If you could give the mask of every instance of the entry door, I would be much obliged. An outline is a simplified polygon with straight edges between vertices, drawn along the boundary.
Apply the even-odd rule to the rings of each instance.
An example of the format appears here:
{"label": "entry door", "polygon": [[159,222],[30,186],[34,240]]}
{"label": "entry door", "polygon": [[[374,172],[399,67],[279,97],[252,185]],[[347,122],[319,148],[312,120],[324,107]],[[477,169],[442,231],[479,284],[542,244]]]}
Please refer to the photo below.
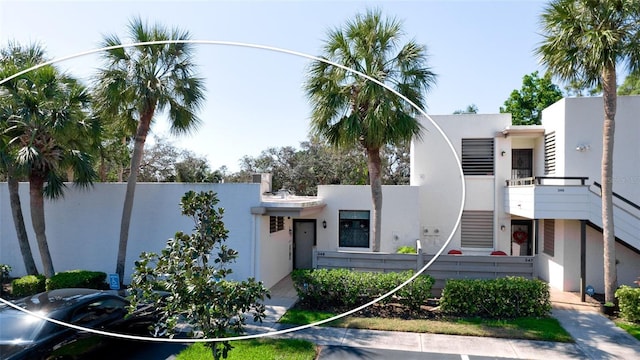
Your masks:
{"label": "entry door", "polygon": [[529,256],[533,255],[533,243],[532,222],[531,220],[511,220],[511,234],[512,256]]}
{"label": "entry door", "polygon": [[533,149],[512,149],[512,171],[511,178],[514,179],[528,178],[533,176]]}
{"label": "entry door", "polygon": [[312,255],[313,247],[315,244],[315,236],[316,220],[294,220],[293,227],[294,225],[294,246],[295,250],[294,255],[294,269],[312,269]]}

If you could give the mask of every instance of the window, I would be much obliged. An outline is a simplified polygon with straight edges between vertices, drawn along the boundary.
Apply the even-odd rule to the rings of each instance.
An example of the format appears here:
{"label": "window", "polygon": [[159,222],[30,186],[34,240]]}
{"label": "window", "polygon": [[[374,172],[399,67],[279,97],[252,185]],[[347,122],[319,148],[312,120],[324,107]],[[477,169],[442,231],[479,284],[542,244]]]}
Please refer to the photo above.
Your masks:
{"label": "window", "polygon": [[493,223],[493,211],[463,211],[461,222],[461,246],[464,248],[493,248],[493,240],[494,236],[493,231],[494,228]]}
{"label": "window", "polygon": [[369,235],[370,213],[369,211],[361,211],[339,210],[339,247],[354,247],[369,248]]}
{"label": "window", "polygon": [[465,175],[494,175],[494,138],[484,138],[482,139],[462,139],[462,167]]}
{"label": "window", "polygon": [[270,233],[273,233],[279,231],[284,230],[284,217],[280,216],[270,216]]}
{"label": "window", "polygon": [[548,255],[554,256],[555,242],[555,220],[551,219],[544,219],[544,239],[543,252]]}
{"label": "window", "polygon": [[548,133],[550,134],[545,134],[544,143],[544,169],[545,175],[555,174],[556,164],[556,145],[555,132]]}

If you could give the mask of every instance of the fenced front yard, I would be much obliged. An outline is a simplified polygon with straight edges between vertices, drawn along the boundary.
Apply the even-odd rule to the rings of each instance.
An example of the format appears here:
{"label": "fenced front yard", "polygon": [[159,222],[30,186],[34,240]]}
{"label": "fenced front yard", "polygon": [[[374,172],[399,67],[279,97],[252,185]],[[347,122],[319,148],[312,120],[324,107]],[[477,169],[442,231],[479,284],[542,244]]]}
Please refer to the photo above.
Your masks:
{"label": "fenced front yard", "polygon": [[[537,278],[534,256],[486,256],[464,255],[440,255],[436,261],[431,264],[425,273],[431,275],[435,280],[433,291],[436,296],[444,286],[447,279],[491,279],[508,276],[520,276],[531,279]],[[358,271],[376,271],[383,272],[421,269],[426,264],[433,259],[433,255],[426,255],[421,252],[417,254],[375,253],[367,252],[330,251],[313,251],[313,268],[346,268]]]}

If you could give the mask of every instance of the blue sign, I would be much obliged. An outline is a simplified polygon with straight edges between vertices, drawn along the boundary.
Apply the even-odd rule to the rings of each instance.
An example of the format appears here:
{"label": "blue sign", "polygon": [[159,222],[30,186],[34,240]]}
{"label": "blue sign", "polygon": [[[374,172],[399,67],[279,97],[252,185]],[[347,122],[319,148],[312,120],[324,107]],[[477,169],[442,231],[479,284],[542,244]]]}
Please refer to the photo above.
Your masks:
{"label": "blue sign", "polygon": [[120,288],[120,283],[118,274],[114,274],[116,273],[112,274],[109,274],[108,277],[109,279],[110,289],[115,290],[119,290]]}

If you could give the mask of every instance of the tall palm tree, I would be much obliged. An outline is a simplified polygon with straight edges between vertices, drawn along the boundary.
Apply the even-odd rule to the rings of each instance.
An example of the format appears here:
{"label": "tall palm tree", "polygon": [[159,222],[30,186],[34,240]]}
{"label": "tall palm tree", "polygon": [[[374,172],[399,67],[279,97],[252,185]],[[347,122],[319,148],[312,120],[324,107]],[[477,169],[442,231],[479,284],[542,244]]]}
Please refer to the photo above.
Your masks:
{"label": "tall palm tree", "polygon": [[554,0],[546,6],[541,16],[544,39],[536,51],[550,71],[565,81],[583,83],[589,87],[602,86],[604,111],[603,134],[603,150],[601,164],[602,204],[602,221],[603,225],[605,301],[613,301],[617,282],[615,259],[615,241],[612,196],[613,160],[615,121],[617,101],[616,66],[623,63],[632,73],[640,68],[640,1],[636,0]]}
{"label": "tall palm tree", "polygon": [[[17,104],[14,100],[17,92],[15,87],[17,80],[11,80],[2,84],[0,90],[0,171],[5,173],[7,180],[12,216],[21,253],[27,274],[36,275],[38,272],[29,242],[23,215],[19,193],[19,180],[25,178],[23,174],[19,175],[15,158],[15,151],[9,145],[10,140],[6,133],[10,118],[16,111]],[[15,42],[9,42],[0,52],[0,79],[5,79],[14,74],[44,61],[44,49],[35,43],[25,47]]]}
{"label": "tall palm tree", "polygon": [[[7,117],[7,128],[5,132],[9,139],[9,147],[15,155],[15,168],[25,173],[29,181],[30,206],[31,218],[41,257],[44,275],[50,278],[55,273],[46,235],[44,205],[44,197],[55,199],[63,195],[66,180],[73,180],[76,185],[86,186],[90,184],[95,176],[89,151],[89,139],[95,138],[96,127],[89,119],[87,115],[90,98],[85,88],[74,79],[61,73],[54,67],[49,65],[27,73],[16,79],[10,96],[15,105],[14,112]],[[68,173],[73,174],[73,179],[66,178]]]}
{"label": "tall palm tree", "polygon": [[[332,145],[340,147],[360,147],[366,152],[373,207],[373,232],[372,251],[379,251],[380,242],[382,198],[380,150],[387,144],[395,144],[410,140],[413,136],[420,137],[422,127],[415,117],[417,111],[405,101],[383,87],[352,72],[322,61],[314,61],[311,65],[305,85],[305,91],[312,105],[311,132],[324,138]],[[435,83],[436,76],[427,65],[426,47],[411,41],[401,44],[403,34],[401,22],[395,19],[384,19],[379,10],[369,10],[364,14],[357,14],[353,21],[348,21],[344,27],[330,30],[325,41],[323,59],[358,71],[387,85],[420,107],[424,107],[425,94]]]}
{"label": "tall palm tree", "polygon": [[103,46],[112,48],[104,52],[105,67],[98,72],[95,92],[100,114],[104,117],[116,118],[125,123],[135,121],[137,125],[134,136],[134,145],[123,208],[116,268],[116,272],[123,280],[129,229],[139,166],[142,158],[146,138],[155,118],[156,112],[167,110],[172,132],[177,134],[190,132],[196,128],[200,121],[196,114],[204,99],[204,84],[202,79],[194,75],[195,65],[192,61],[193,46],[187,42],[179,42],[190,39],[189,33],[176,29],[170,31],[157,24],[150,27],[139,18],[135,18],[130,21],[128,28],[129,38],[132,43],[160,42],[174,40],[179,41],[126,47],[116,35],[105,36]]}

